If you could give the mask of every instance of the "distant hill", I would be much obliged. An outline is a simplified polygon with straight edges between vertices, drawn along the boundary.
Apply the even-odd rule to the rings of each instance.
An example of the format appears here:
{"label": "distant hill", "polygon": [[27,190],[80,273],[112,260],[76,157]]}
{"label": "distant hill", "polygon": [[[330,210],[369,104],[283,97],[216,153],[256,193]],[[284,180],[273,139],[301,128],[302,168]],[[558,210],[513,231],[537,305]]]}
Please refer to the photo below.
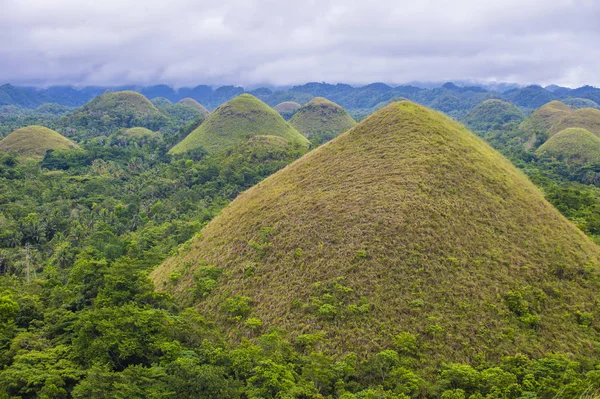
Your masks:
{"label": "distant hill", "polygon": [[600,163],[600,138],[585,129],[579,128],[569,128],[559,132],[548,139],[536,152],[537,155],[547,154],[559,159],[567,162],[583,164],[586,163]]}
{"label": "distant hill", "polygon": [[120,92],[107,92],[95,98],[91,102],[61,118],[58,123],[59,128],[67,136],[91,137],[102,135],[108,135],[122,128],[144,127],[156,132],[169,123],[169,118],[161,112],[145,97],[137,92],[128,91]]}
{"label": "distant hill", "polygon": [[573,127],[583,128],[600,137],[600,110],[591,108],[581,108],[572,111],[567,115],[564,116],[550,127],[547,132],[548,137],[551,137],[562,130]]}
{"label": "distant hill", "polygon": [[289,123],[301,133],[310,140],[317,143],[322,143],[332,139],[356,125],[354,119],[340,106],[324,98],[316,97],[299,109],[290,120]]}
{"label": "distant hill", "polygon": [[195,305],[211,320],[215,320],[230,340],[246,337],[245,319],[260,320],[263,330],[278,326],[298,340],[321,336],[320,350],[336,354],[356,353],[360,356],[392,347],[407,333],[417,337],[420,358],[429,365],[469,361],[485,350],[487,362],[518,353],[535,357],[555,351],[596,360],[600,350],[590,343],[600,340],[598,329],[579,326],[577,314],[596,314],[599,285],[600,249],[545,200],[541,192],[511,163],[462,126],[444,115],[409,102],[390,104],[339,137],[322,146],[243,193],[174,256],[151,273],[158,290],[172,292],[183,306]]}
{"label": "distant hill", "polygon": [[525,119],[525,115],[515,106],[502,100],[491,99],[483,102],[470,111],[466,116],[463,121],[468,127],[474,130],[484,132],[501,129],[509,124],[519,124]]}
{"label": "distant hill", "polygon": [[246,140],[250,137],[260,135],[278,136],[290,141],[297,142],[304,145],[308,145],[308,140],[287,123],[278,113],[255,97],[248,94],[243,94],[223,105],[209,115],[205,122],[169,151],[176,154],[202,148],[211,153],[224,150]]}
{"label": "distant hill", "polygon": [[291,101],[286,101],[276,105],[274,108],[284,119],[288,120],[301,108],[301,104]]}
{"label": "distant hill", "polygon": [[14,131],[0,141],[0,151],[9,152],[16,152],[21,156],[27,158],[43,158],[47,150],[54,150],[74,148],[78,146],[57,132],[42,126],[34,126],[36,125],[22,128]]}
{"label": "distant hill", "polygon": [[184,98],[177,103],[179,104],[186,105],[196,109],[200,112],[203,117],[207,117],[209,113],[209,112],[205,107],[195,100],[190,98]]}
{"label": "distant hill", "polygon": [[575,109],[584,108],[591,108],[600,109],[600,105],[599,105],[595,102],[589,99],[581,98],[567,98],[561,101],[563,102],[563,103]]}
{"label": "distant hill", "polygon": [[185,98],[190,98],[204,105],[207,109],[212,110],[233,98],[246,92],[253,95],[270,106],[275,106],[282,102],[291,101],[303,104],[315,97],[324,97],[342,106],[352,115],[362,117],[376,110],[377,105],[403,98],[443,111],[460,120],[476,105],[490,98],[501,99],[519,107],[523,112],[529,112],[552,100],[566,100],[572,98],[586,99],[600,104],[600,89],[590,86],[573,89],[551,85],[545,88],[538,86],[519,87],[513,84],[495,83],[486,83],[474,84],[466,82],[448,82],[444,84],[410,85],[393,86],[380,82],[359,86],[353,86],[346,84],[331,84],[319,82],[311,82],[289,88],[256,88],[249,90],[236,86],[211,87],[204,85],[193,87],[182,87],[177,89],[161,84],[152,86],[92,87],[77,88],[56,86],[45,89],[7,85],[0,86],[0,105],[13,105],[21,107],[34,108],[45,102],[52,102],[71,107],[81,106],[107,90],[114,91],[133,90],[141,93],[150,99],[163,98],[174,104]]}
{"label": "distant hill", "polygon": [[573,109],[567,105],[559,101],[552,101],[535,110],[521,125],[521,128],[529,139],[529,147],[534,146],[536,142],[545,141],[548,130],[555,124],[571,113]]}

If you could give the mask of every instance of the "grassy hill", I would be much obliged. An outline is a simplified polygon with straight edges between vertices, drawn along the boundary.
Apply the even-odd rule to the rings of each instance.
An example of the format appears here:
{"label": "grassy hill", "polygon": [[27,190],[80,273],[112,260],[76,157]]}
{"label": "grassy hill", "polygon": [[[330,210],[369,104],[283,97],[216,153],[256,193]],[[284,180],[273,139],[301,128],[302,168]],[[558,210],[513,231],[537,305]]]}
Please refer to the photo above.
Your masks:
{"label": "grassy hill", "polygon": [[24,157],[29,158],[40,158],[45,156],[47,150],[67,149],[77,147],[74,143],[57,132],[42,126],[34,126],[36,125],[22,128],[14,131],[0,141],[0,151],[9,152],[15,152]]}
{"label": "grassy hill", "polygon": [[547,133],[548,137],[551,137],[561,131],[568,128],[581,128],[586,129],[595,135],[600,137],[600,110],[591,108],[580,108],[582,109],[573,110],[569,114],[564,116],[549,129]]}
{"label": "grassy hill", "polygon": [[184,98],[177,103],[189,106],[201,112],[202,117],[206,117],[208,116],[210,112],[201,104],[195,100],[191,98]]}
{"label": "grassy hill", "polygon": [[521,123],[525,118],[524,114],[515,106],[502,100],[491,99],[485,101],[478,105],[469,112],[462,121],[470,128],[477,131],[486,132],[490,130],[496,130],[504,128],[509,124]]}
{"label": "grassy hill", "polygon": [[576,163],[600,163],[600,138],[589,132],[588,130],[580,128],[568,128],[554,135],[538,148],[536,154],[541,155],[546,153],[558,159]]}
{"label": "grassy hill", "polygon": [[522,353],[535,356],[555,350],[596,361],[600,339],[596,314],[600,249],[544,199],[542,193],[506,159],[458,123],[443,115],[407,101],[389,105],[327,144],[320,147],[245,192],[151,275],[159,290],[172,292],[182,304],[195,304],[208,316],[216,319],[232,340],[251,335],[253,326],[263,330],[274,326],[285,329],[301,343],[322,339],[320,348],[338,354],[354,351],[360,355],[388,348],[404,348],[406,337],[416,337],[420,359],[428,365],[457,361],[496,360],[506,354]]}
{"label": "grassy hill", "polygon": [[563,103],[570,106],[571,107],[576,109],[583,108],[591,108],[600,109],[600,105],[599,105],[595,102],[592,100],[584,98],[568,98],[562,100]]}
{"label": "grassy hill", "polygon": [[521,125],[521,129],[529,138],[529,147],[533,147],[536,143],[545,141],[547,132],[551,127],[573,111],[573,109],[567,105],[559,101],[551,101],[534,111]]}
{"label": "grassy hill", "polygon": [[276,105],[274,108],[277,112],[281,114],[284,119],[288,120],[301,108],[301,104],[298,103],[293,101],[286,101]]}
{"label": "grassy hill", "polygon": [[354,119],[340,106],[324,98],[316,97],[307,103],[298,110],[290,120],[290,124],[311,141],[319,143],[328,141],[336,137],[340,134],[356,125]]}
{"label": "grassy hill", "polygon": [[290,141],[308,145],[308,140],[287,123],[277,112],[252,95],[243,94],[226,103],[210,114],[206,120],[183,140],[171,149],[170,153],[175,154],[182,153],[202,147],[209,152],[217,152],[231,147],[246,140],[250,137],[258,135],[278,136]]}
{"label": "grassy hill", "polygon": [[93,99],[93,100],[62,118],[58,123],[61,131],[67,136],[75,136],[86,137],[108,135],[122,128],[144,127],[156,132],[169,123],[169,118],[159,111],[149,100],[139,93],[131,91],[123,91],[119,92],[107,92]]}

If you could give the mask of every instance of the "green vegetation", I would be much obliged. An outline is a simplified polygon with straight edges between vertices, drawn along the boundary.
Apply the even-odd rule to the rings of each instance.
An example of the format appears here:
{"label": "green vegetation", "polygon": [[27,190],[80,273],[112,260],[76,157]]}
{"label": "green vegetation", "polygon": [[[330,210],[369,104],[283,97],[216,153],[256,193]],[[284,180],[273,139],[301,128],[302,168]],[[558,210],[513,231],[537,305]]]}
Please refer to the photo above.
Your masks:
{"label": "green vegetation", "polygon": [[156,131],[167,126],[169,119],[162,113],[147,99],[139,93],[131,91],[124,91],[120,92],[107,92],[97,97],[82,107],[65,116],[58,122],[59,130],[69,137],[90,137],[103,135],[107,136],[122,128],[143,127]]}
{"label": "green vegetation", "polygon": [[342,107],[324,98],[317,97],[313,99],[298,110],[290,120],[290,124],[313,143],[318,144],[328,141],[355,126],[356,122],[352,118]]}
{"label": "green vegetation", "polygon": [[55,104],[45,103],[34,109],[29,109],[12,106],[6,106],[0,107],[0,138],[4,137],[13,131],[27,126],[36,125],[50,127],[62,116],[69,112],[72,108]]}
{"label": "green vegetation", "polygon": [[191,98],[184,98],[177,103],[188,106],[197,109],[204,118],[206,118],[209,114],[210,113],[205,107],[195,100]]}
{"label": "green vegetation", "polygon": [[278,136],[295,143],[308,145],[308,141],[285,121],[278,113],[256,98],[247,94],[243,94],[223,105],[209,115],[205,122],[192,132],[182,141],[169,151],[173,154],[179,154],[200,149],[213,153],[227,149],[237,144],[245,141],[250,137],[258,135]]}
{"label": "green vegetation", "polygon": [[286,101],[276,105],[274,108],[277,112],[281,114],[284,119],[288,120],[301,108],[301,104],[298,103],[293,101]]}
{"label": "green vegetation", "polygon": [[16,130],[0,141],[0,151],[9,152],[14,152],[25,158],[43,158],[47,150],[56,150],[67,149],[76,147],[76,145],[72,142],[58,133],[52,130],[42,126],[30,126]]}
{"label": "green vegetation", "polygon": [[[419,338],[419,357],[411,363],[430,379],[442,364],[480,359],[495,364],[505,356],[523,353],[536,358],[552,352],[565,352],[585,362],[596,362],[596,345],[600,337],[595,328],[581,328],[577,313],[595,313],[595,293],[600,286],[598,271],[600,249],[544,199],[542,193],[513,165],[463,127],[440,114],[406,101],[387,106],[333,141],[313,151],[238,197],[193,240],[151,274],[159,290],[172,292],[181,303],[194,304],[226,330],[232,341],[245,337],[239,326],[247,316],[261,319],[265,329],[279,326],[295,337],[323,333],[320,349],[341,356],[354,351],[361,357],[393,348],[395,336],[407,332]],[[198,264],[205,264],[223,270],[210,294],[198,301],[191,293]],[[221,305],[236,297],[247,297],[250,309],[234,322]],[[175,284],[167,278],[174,273],[181,275]],[[517,308],[509,298],[523,298]]]}
{"label": "green vegetation", "polygon": [[[177,99],[167,85],[143,89],[154,101],[167,123],[153,131],[140,125],[97,131],[96,126],[109,120],[102,115],[90,115],[91,128],[78,126],[79,146],[43,151],[41,161],[20,158],[16,152],[0,152],[0,399],[134,398],[175,399],[186,398],[443,399],[594,398],[600,384],[598,305],[598,249],[542,199],[540,193],[504,159],[459,125],[436,113],[407,102],[390,105],[340,137],[284,168],[306,152],[306,143],[262,132],[245,135],[224,149],[208,153],[202,148],[171,156],[167,150],[205,122],[198,108],[169,102],[192,96],[212,107],[240,92],[240,88],[193,88]],[[600,166],[589,149],[598,142],[592,134],[555,134],[544,147],[589,151],[587,160],[528,150],[517,118],[504,124],[506,104],[498,104],[498,110],[477,109],[474,129],[521,168],[543,191],[547,200],[584,232],[600,243]],[[449,85],[431,90],[375,84],[359,88],[342,85],[308,84],[288,92],[252,91],[270,104],[288,100],[306,102],[314,96],[329,96],[360,107],[361,118],[401,93],[442,109],[457,118],[491,94],[481,89]],[[54,128],[69,107],[46,103],[35,109],[0,106],[0,135],[32,124]],[[8,85],[0,87],[0,99],[36,106],[42,98],[64,98],[76,105],[99,88],[79,90],[63,88],[23,92]],[[539,86],[506,94],[525,104],[548,96]],[[571,90],[573,97],[594,97],[596,88]],[[148,275],[154,268],[160,291],[174,291],[175,297],[156,291]],[[560,88],[552,96],[564,96],[568,89]],[[248,187],[229,208],[222,209]]]}
{"label": "green vegetation", "polygon": [[595,102],[589,99],[583,98],[569,98],[562,100],[563,103],[575,109],[584,108],[591,108],[600,109],[600,105],[599,105]]}
{"label": "green vegetation", "polygon": [[468,127],[474,130],[486,132],[492,130],[504,129],[508,125],[520,124],[525,118],[524,114],[516,107],[509,103],[499,100],[492,99],[483,102],[471,110],[465,117],[463,121]]}
{"label": "green vegetation", "polygon": [[600,138],[599,138],[585,129],[579,128],[568,128],[554,135],[541,146],[535,153],[541,155],[545,153],[556,158],[567,162],[582,163],[591,163],[600,164]]}

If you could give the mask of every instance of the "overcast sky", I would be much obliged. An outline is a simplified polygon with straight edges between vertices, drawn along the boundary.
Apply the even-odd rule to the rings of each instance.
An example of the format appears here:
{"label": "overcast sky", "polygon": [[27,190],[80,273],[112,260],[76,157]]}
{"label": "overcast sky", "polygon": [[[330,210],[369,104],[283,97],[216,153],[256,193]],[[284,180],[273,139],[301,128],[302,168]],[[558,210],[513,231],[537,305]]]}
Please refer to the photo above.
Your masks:
{"label": "overcast sky", "polygon": [[574,87],[586,84],[600,86],[600,1],[596,0],[443,0],[379,0],[364,1],[342,0],[214,0],[0,0],[0,83],[49,85],[53,84],[100,85],[165,83],[176,86],[233,84],[245,86],[262,84],[286,85],[317,81],[359,84],[374,82],[446,81],[463,79],[563,85]]}

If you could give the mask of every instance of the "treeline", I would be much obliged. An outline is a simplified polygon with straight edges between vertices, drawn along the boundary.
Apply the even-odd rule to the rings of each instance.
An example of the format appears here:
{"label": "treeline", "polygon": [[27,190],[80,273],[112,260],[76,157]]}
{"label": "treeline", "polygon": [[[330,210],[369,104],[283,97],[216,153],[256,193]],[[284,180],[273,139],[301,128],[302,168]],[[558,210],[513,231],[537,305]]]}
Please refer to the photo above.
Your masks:
{"label": "treeline", "polygon": [[550,101],[568,99],[577,103],[586,102],[587,106],[597,106],[600,102],[600,89],[589,86],[573,89],[555,86],[547,88],[534,85],[522,88],[506,87],[501,91],[493,90],[478,86],[466,86],[460,87],[452,83],[447,83],[440,87],[428,88],[406,85],[393,87],[382,83],[375,83],[359,87],[343,84],[309,83],[292,87],[288,90],[274,90],[266,88],[260,88],[247,91],[242,87],[230,86],[222,86],[215,89],[204,85],[191,88],[180,88],[176,90],[169,86],[163,85],[142,87],[126,86],[109,88],[87,87],[80,90],[69,87],[52,87],[44,90],[6,85],[0,86],[0,105],[15,105],[21,107],[34,108],[44,103],[56,103],[72,107],[80,106],[106,91],[135,90],[150,99],[162,98],[174,103],[184,98],[193,98],[209,109],[214,109],[225,102],[245,92],[249,92],[273,107],[282,101],[295,101],[302,104],[317,96],[325,97],[351,111],[356,118],[360,119],[389,102],[404,98],[444,112],[454,117],[460,118],[476,105],[487,99],[495,98],[505,100],[528,112]]}

